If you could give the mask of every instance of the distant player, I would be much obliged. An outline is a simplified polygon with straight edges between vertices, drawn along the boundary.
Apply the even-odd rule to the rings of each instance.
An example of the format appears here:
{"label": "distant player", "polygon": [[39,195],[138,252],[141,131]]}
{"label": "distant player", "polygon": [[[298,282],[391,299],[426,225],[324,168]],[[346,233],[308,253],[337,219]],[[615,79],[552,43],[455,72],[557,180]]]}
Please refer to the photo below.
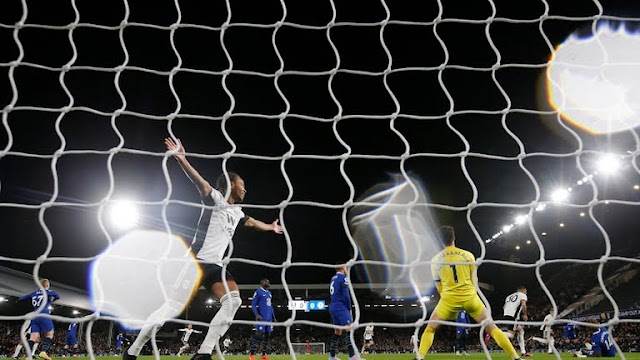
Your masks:
{"label": "distant player", "polygon": [[[33,357],[38,357],[35,354],[38,344],[30,340],[31,336],[31,321],[27,320],[27,322],[25,332],[25,338],[27,339],[28,343],[31,348],[31,352]],[[13,359],[17,359],[19,356],[21,351],[24,348],[21,339],[19,339],[19,342],[12,357]],[[25,354],[27,354],[26,348],[25,350]]]}
{"label": "distant player", "polygon": [[[209,360],[214,349],[229,328],[230,324],[242,303],[238,286],[234,278],[227,272],[223,273],[223,259],[238,225],[261,231],[269,231],[282,235],[283,229],[276,220],[268,224],[245,215],[239,205],[247,193],[244,180],[237,173],[227,172],[228,178],[223,174],[218,177],[215,188],[190,164],[185,155],[185,149],[180,142],[176,143],[171,138],[165,138],[166,150],[179,152],[174,157],[190,180],[197,186],[203,206],[196,231],[190,250],[199,262],[202,272],[201,285],[210,291],[214,297],[220,301],[221,307],[211,321],[206,335],[198,351],[191,359],[196,360]],[[134,342],[123,354],[123,360],[134,360],[140,353],[143,347],[151,337],[152,332],[163,323],[144,325]]]}
{"label": "distant player", "polygon": [[308,341],[307,339],[305,348],[306,350],[306,355],[310,355],[311,353],[311,345],[309,339]]}
{"label": "distant player", "polygon": [[[418,358],[423,359],[427,354],[433,343],[435,333],[440,324],[435,321],[442,320],[450,321],[454,320],[460,310],[465,310],[478,324],[486,319],[492,320],[476,291],[475,258],[471,252],[455,247],[455,232],[452,226],[441,226],[440,232],[446,247],[431,260],[431,268],[436,287],[441,297],[431,315],[430,320],[423,334],[420,342]],[[507,336],[491,321],[485,329],[496,341],[499,346],[513,359],[520,359]]]}
{"label": "distant player", "polygon": [[555,340],[553,334],[552,326],[551,324],[554,318],[554,311],[552,308],[549,313],[544,317],[543,323],[540,329],[543,333],[543,338],[537,337],[531,337],[531,339],[540,343],[548,345],[548,353],[552,355],[555,344]]}
{"label": "distant player", "polygon": [[119,332],[116,337],[116,354],[118,355],[122,354],[123,349],[123,345],[125,338],[123,333],[121,332]]}
{"label": "distant player", "polygon": [[[591,335],[591,337],[585,340],[585,348],[575,355],[581,357],[615,357],[616,353],[616,349],[610,336],[606,328],[605,327],[601,327]],[[587,321],[598,325],[599,321],[596,319],[592,319]]]}
{"label": "distant player", "polygon": [[[455,351],[456,355],[468,355],[467,350],[467,343],[469,335],[469,327],[465,326],[456,326]],[[456,319],[456,323],[461,324],[470,324],[469,316],[465,310],[459,311]]]}
{"label": "distant player", "polygon": [[66,356],[72,357],[70,356],[78,357],[78,341],[76,336],[78,327],[78,323],[70,323],[68,327],[67,336],[66,334],[64,348]]}
{"label": "distant player", "polygon": [[363,347],[362,348],[361,353],[365,354],[369,353],[371,348],[374,344],[373,337],[374,339],[374,325],[367,325],[365,326]]}
{"label": "distant player", "polygon": [[228,337],[226,337],[223,341],[223,354],[227,354],[229,350],[232,343],[232,340]]}
{"label": "distant player", "polygon": [[563,339],[565,347],[570,351],[574,351],[579,344],[578,333],[579,326],[573,323],[569,323],[564,326],[563,331]]}
{"label": "distant player", "polygon": [[415,352],[415,349],[418,345],[418,340],[416,335],[415,333],[411,335],[410,342],[411,347]]}
{"label": "distant player", "polygon": [[[272,305],[272,294],[268,289],[270,286],[270,280],[266,278],[260,279],[260,287],[254,292],[251,307],[255,317],[256,321],[271,322],[275,322],[275,314]],[[250,346],[250,360],[255,360],[256,353],[261,344],[262,350],[261,360],[268,360],[269,347],[270,343],[270,337],[273,330],[273,325],[267,325],[261,324],[256,326],[254,335],[251,339]]]}
{"label": "distant player", "polygon": [[181,356],[183,352],[187,350],[189,347],[189,342],[190,336],[194,333],[202,333],[202,331],[197,330],[193,329],[192,324],[188,324],[186,328],[178,329],[179,332],[184,332],[181,337],[182,346],[179,350],[177,354],[177,356]]}
{"label": "distant player", "polygon": [[[39,343],[42,339],[41,352],[37,355],[46,360],[52,360],[47,353],[49,350],[53,341],[54,331],[53,321],[49,318],[41,317],[36,317],[31,322],[31,332],[29,345],[33,348],[32,343]],[[49,305],[60,298],[58,293],[50,289],[50,281],[47,279],[41,279],[40,283],[45,291],[41,289],[29,294],[23,296],[18,299],[18,301],[30,300],[33,307],[33,311],[40,311],[41,314],[50,314]],[[42,310],[38,309],[42,306]]]}
{"label": "distant player", "polygon": [[521,320],[528,321],[527,307],[526,304],[528,299],[527,294],[527,289],[523,286],[519,286],[516,292],[513,293],[506,297],[503,309],[504,319],[506,320],[515,321],[514,325],[509,325],[508,334],[508,338],[513,338],[517,334],[517,339],[520,349],[522,357],[531,357],[532,355],[526,352],[526,348],[523,325],[516,323]]}
{"label": "distant player", "polygon": [[[352,308],[347,273],[347,268],[344,266],[339,266],[336,273],[332,278],[330,284],[330,299],[329,312],[334,325],[345,326],[349,326],[353,322],[351,308]],[[336,356],[338,348],[342,342],[346,342],[349,359],[354,360],[358,359],[349,336],[345,333],[343,338],[343,329],[335,329],[330,341],[329,350],[329,360],[339,360]]]}

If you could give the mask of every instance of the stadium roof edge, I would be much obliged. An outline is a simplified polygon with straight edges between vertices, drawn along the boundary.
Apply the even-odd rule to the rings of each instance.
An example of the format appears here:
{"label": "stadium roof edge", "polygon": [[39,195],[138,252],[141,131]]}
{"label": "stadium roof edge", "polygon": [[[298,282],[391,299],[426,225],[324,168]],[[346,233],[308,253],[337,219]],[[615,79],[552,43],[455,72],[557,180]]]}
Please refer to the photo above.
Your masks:
{"label": "stadium roof edge", "polygon": [[[23,272],[6,267],[0,265],[0,294],[17,297],[34,292],[37,288],[36,281],[33,274]],[[59,293],[60,299],[55,304],[67,306],[85,310],[91,310],[91,303],[89,295],[86,291],[57,281],[53,278],[49,278],[52,289]]]}

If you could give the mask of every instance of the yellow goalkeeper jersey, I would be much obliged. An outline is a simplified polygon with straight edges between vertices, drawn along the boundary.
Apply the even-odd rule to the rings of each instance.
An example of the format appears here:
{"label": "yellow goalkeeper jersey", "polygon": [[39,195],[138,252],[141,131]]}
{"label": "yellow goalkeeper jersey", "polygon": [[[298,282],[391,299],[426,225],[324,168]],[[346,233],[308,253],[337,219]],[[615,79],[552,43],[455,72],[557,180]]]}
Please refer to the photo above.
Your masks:
{"label": "yellow goalkeeper jersey", "polygon": [[[462,300],[476,294],[475,281],[474,277],[475,261],[474,255],[467,251],[453,246],[448,246],[432,258],[431,268],[434,281],[441,283],[442,287],[440,295],[442,299]],[[466,263],[464,264],[454,264],[456,263]]]}

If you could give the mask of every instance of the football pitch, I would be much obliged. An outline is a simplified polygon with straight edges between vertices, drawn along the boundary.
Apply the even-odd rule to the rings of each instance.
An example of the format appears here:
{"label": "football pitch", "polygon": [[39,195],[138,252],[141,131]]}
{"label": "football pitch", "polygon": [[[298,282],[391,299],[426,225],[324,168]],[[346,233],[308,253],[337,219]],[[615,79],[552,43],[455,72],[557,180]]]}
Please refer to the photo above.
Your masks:
{"label": "football pitch", "polygon": [[[484,353],[476,353],[465,356],[457,356],[452,353],[441,353],[437,354],[429,354],[424,360],[432,359],[436,360],[451,359],[461,359],[474,360],[487,359]],[[415,357],[411,354],[369,354],[363,355],[363,359],[370,360],[410,360]],[[296,359],[303,360],[328,360],[328,354],[319,355],[318,353],[311,355],[298,355]],[[528,359],[541,360],[547,360],[556,359],[555,355],[551,355],[544,353],[535,353],[533,357]],[[185,355],[180,357],[174,356],[161,356],[161,360],[188,360],[192,357],[189,355]],[[225,355],[224,359],[233,360],[248,360],[248,355]],[[293,359],[290,355],[271,355],[269,360],[288,360]],[[491,353],[491,359],[500,359],[509,360],[508,354],[500,353]],[[625,353],[625,358],[631,360],[640,360],[640,353]],[[120,360],[122,357],[96,357],[97,360]],[[573,355],[569,353],[561,353],[561,359],[574,359]],[[154,356],[140,356],[137,360],[153,360]],[[348,360],[348,354],[338,354],[338,358],[344,360]],[[211,359],[215,360],[220,358],[214,355]],[[76,358],[83,360],[89,360],[89,358]],[[614,358],[621,359],[619,355]],[[259,355],[255,357],[259,360]]]}

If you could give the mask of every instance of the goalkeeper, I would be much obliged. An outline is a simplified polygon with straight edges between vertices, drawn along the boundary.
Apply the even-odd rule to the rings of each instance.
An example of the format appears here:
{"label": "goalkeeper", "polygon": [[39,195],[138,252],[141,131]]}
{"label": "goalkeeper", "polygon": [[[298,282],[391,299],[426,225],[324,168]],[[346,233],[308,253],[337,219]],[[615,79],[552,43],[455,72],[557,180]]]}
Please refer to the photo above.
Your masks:
{"label": "goalkeeper", "polygon": [[455,232],[452,226],[443,226],[439,229],[444,240],[446,247],[431,260],[432,274],[441,297],[430,317],[430,321],[422,335],[419,348],[419,359],[424,358],[432,345],[435,333],[439,325],[436,320],[455,320],[459,311],[464,310],[479,323],[487,319],[491,321],[486,327],[486,331],[493,337],[498,345],[513,359],[519,359],[519,356],[505,334],[492,322],[487,310],[476,292],[475,284],[477,280],[474,275],[475,264],[475,257],[469,252],[455,246]]}

